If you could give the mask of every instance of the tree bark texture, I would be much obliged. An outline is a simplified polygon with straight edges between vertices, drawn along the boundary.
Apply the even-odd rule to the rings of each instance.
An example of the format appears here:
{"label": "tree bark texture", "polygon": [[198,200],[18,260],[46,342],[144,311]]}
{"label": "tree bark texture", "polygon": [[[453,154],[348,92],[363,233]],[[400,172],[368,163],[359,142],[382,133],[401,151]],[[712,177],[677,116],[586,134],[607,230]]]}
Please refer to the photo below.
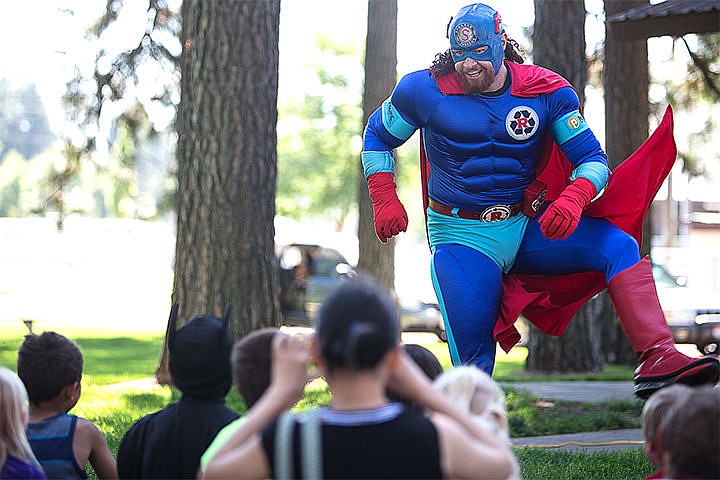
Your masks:
{"label": "tree bark texture", "polygon": [[[365,61],[365,76],[363,100],[363,126],[367,123],[369,117],[392,92],[397,81],[397,0],[369,0]],[[395,239],[391,239],[384,245],[376,237],[373,221],[373,210],[365,179],[360,165],[358,197],[359,215],[358,235],[359,243],[359,253],[358,270],[375,278],[389,290],[394,291],[394,257]]]}
{"label": "tree bark texture", "polygon": [[[584,90],[587,80],[587,66],[585,48],[585,9],[583,0],[556,1],[552,0],[535,0],[535,19],[533,39],[533,54],[535,63],[563,75],[575,88],[582,106],[584,99]],[[599,347],[600,337],[595,317],[598,309],[596,299],[592,299],[574,316],[565,332],[559,337],[546,336],[534,327],[530,330],[526,370],[536,372],[567,372],[600,371],[602,367],[602,358]]]}
{"label": "tree bark texture", "polygon": [[603,308],[602,303],[598,301],[598,297],[594,297],[586,303],[578,313],[574,316],[565,332],[560,337],[545,335],[541,331],[531,324],[528,342],[528,355],[525,368],[528,372],[539,373],[599,372],[602,370],[603,363],[600,348],[600,324],[595,320]]}
{"label": "tree bark texture", "polygon": [[198,314],[222,315],[226,303],[233,304],[232,329],[236,338],[258,328],[280,325],[280,311],[277,296],[278,285],[274,249],[274,229],[276,178],[276,139],[278,71],[279,0],[250,1],[232,0],[185,0],[183,7],[183,50],[180,106],[177,120],[178,146],[177,233],[173,301],[180,304],[180,318],[183,323]]}
{"label": "tree bark texture", "polygon": [[533,39],[533,53],[534,63],[554,71],[566,78],[574,87],[579,98],[581,107],[584,103],[584,89],[587,82],[587,61],[585,49],[585,17],[586,13],[583,0],[535,0],[535,15]]}
{"label": "tree bark texture", "polygon": [[[616,40],[610,27],[606,23],[606,34],[604,50],[604,70],[606,149],[610,168],[614,169],[626,158],[635,151],[648,136],[648,121],[649,111],[648,92],[649,84],[647,40],[624,41]],[[603,353],[608,363],[633,364],[637,361],[636,355],[626,338],[610,304],[610,299],[606,297],[607,309],[602,321]],[[622,11],[648,4],[647,0],[605,0],[605,14],[606,18]],[[643,241],[641,255],[649,254],[650,250],[651,215],[648,215],[643,226]]]}

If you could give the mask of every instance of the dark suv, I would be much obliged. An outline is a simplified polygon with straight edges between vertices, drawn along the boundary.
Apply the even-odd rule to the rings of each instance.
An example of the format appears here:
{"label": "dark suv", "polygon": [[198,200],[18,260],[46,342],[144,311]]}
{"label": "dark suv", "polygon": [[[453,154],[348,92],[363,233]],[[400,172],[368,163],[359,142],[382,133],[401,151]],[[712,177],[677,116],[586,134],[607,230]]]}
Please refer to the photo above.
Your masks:
{"label": "dark suv", "polygon": [[[311,326],[314,317],[327,294],[340,282],[355,275],[355,270],[338,250],[315,244],[292,243],[278,247],[278,270],[280,282],[280,302],[283,315],[283,324],[289,326]],[[433,332],[444,342],[446,338],[441,312],[437,304],[418,301],[409,303],[400,302],[401,327],[403,331],[414,332]]]}
{"label": "dark suv", "polygon": [[310,326],[313,318],[327,294],[342,280],[354,276],[355,272],[353,268],[342,254],[336,250],[312,244],[294,243],[279,247],[278,256],[278,269],[280,284],[280,303],[285,325],[294,326]]}

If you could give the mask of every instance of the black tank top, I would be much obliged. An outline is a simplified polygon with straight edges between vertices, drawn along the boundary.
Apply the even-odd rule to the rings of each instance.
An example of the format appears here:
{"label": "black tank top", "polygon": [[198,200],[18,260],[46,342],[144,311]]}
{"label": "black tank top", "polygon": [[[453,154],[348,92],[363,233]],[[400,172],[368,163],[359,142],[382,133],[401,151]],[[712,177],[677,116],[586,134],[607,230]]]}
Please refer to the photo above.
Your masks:
{"label": "black tank top", "polygon": [[[319,411],[322,424],[323,478],[334,479],[344,478],[375,479],[442,478],[437,431],[433,424],[421,413],[404,410],[400,404],[390,404],[378,409],[352,412],[342,412],[326,409]],[[272,476],[276,479],[274,451],[277,420],[264,430],[262,436],[263,447],[272,469]],[[293,478],[302,478],[300,447],[301,434],[297,418],[293,425]]]}

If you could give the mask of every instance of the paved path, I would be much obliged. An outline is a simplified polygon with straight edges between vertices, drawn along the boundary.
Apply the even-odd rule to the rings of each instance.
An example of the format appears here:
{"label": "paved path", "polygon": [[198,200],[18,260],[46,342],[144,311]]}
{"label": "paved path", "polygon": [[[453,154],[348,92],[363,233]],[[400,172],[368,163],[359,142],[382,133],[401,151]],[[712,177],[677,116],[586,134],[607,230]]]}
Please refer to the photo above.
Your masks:
{"label": "paved path", "polygon": [[[589,452],[622,450],[630,448],[643,448],[643,437],[641,429],[616,430],[517,438],[511,439],[512,444],[517,447],[527,447],[548,448],[560,450]],[[569,382],[501,382],[501,386],[527,390],[540,399],[547,399],[564,400],[578,402],[600,402],[612,400],[637,400],[633,393],[633,383],[628,381],[612,382],[603,381]]]}
{"label": "paved path", "polygon": [[631,448],[643,448],[643,437],[641,429],[623,429],[616,430],[557,435],[515,438],[511,439],[512,444],[517,447],[533,447],[547,449],[569,451],[581,451],[589,453],[600,451],[616,451]]}
{"label": "paved path", "polygon": [[499,382],[503,386],[518,390],[523,389],[540,398],[544,398],[580,402],[600,402],[612,400],[636,400],[633,391],[633,383],[629,381],[592,381],[582,382],[558,381],[556,382]]}

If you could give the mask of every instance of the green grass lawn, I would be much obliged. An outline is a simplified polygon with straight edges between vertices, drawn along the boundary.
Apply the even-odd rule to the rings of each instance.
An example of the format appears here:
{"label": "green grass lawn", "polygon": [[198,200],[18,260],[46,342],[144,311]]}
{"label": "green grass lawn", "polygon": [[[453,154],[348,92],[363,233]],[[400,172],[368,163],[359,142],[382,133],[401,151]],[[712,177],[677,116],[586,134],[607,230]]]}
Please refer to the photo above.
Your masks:
{"label": "green grass lawn", "polygon": [[[111,449],[115,453],[125,432],[135,420],[148,413],[161,409],[179,396],[175,390],[154,384],[151,380],[161,351],[163,336],[158,334],[64,329],[60,332],[79,344],[84,356],[83,394],[73,412],[94,422],[105,434]],[[512,436],[529,436],[624,428],[638,428],[642,401],[616,401],[593,404],[570,402],[540,402],[526,391],[506,389],[508,413]],[[600,479],[643,478],[653,471],[641,448],[635,448],[622,452],[577,453],[543,449],[524,448],[516,450],[524,479]],[[495,378],[500,381],[586,380],[626,380],[632,377],[632,369],[627,367],[609,367],[599,374],[585,375],[531,376],[523,371],[527,349],[515,348],[508,354],[498,351]],[[15,371],[17,351],[26,332],[23,328],[0,327],[0,364]],[[300,410],[329,403],[330,396],[320,379],[310,385],[303,400],[296,406]],[[450,366],[446,343],[432,343],[425,345],[437,355],[444,367]],[[228,405],[242,413],[245,407],[234,389],[228,396]]]}

